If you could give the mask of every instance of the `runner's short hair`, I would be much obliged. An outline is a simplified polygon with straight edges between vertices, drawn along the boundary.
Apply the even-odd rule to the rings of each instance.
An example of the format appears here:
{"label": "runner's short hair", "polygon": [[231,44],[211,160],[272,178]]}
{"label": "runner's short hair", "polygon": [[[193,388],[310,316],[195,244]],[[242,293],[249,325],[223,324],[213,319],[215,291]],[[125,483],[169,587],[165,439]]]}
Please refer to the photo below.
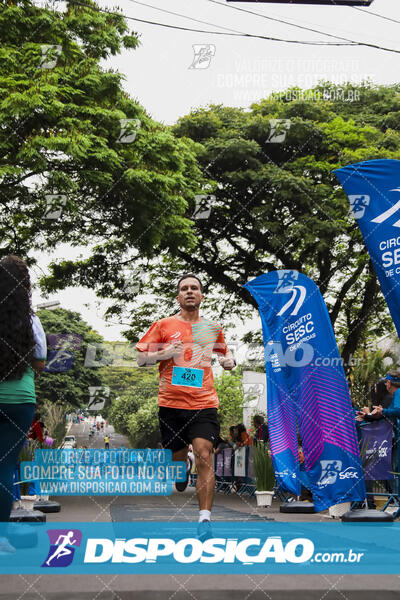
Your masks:
{"label": "runner's short hair", "polygon": [[177,286],[177,290],[178,294],[179,292],[180,285],[183,280],[187,278],[194,278],[199,282],[200,286],[200,291],[203,292],[203,285],[199,277],[194,274],[189,273],[187,274],[182,275],[178,281]]}

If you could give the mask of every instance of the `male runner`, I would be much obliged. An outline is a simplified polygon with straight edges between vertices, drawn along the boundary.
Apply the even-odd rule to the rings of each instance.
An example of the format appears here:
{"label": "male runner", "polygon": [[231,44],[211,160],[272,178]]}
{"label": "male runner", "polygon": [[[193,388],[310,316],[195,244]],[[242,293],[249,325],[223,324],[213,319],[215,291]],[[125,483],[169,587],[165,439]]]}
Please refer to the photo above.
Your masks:
{"label": "male runner", "polygon": [[[218,398],[214,385],[211,365],[212,353],[216,352],[219,356],[219,361],[224,369],[231,370],[236,364],[226,344],[221,326],[199,316],[199,308],[204,298],[202,283],[196,275],[186,274],[179,279],[177,286],[177,300],[181,311],[176,315],[155,322],[137,344],[139,366],[152,365],[159,361],[159,421],[163,447],[171,449],[175,461],[187,461],[188,445],[192,444],[198,474],[196,488],[199,505],[199,539],[206,539],[211,536],[210,522],[215,483],[213,464],[213,447],[219,436],[219,422],[217,416]],[[183,491],[187,485],[189,472],[185,483],[176,482],[177,491]]]}

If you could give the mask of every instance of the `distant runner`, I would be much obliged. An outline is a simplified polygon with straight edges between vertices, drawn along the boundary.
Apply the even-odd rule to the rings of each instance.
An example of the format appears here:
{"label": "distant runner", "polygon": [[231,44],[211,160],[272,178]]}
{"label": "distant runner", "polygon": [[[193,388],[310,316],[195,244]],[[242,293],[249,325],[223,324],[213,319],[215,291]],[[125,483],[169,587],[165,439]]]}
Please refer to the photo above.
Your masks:
{"label": "distant runner", "polygon": [[109,449],[109,436],[106,435],[104,438],[105,449]]}
{"label": "distant runner", "polygon": [[[159,362],[159,421],[163,447],[171,449],[173,453],[173,460],[187,462],[189,444],[192,444],[198,474],[196,487],[199,506],[199,521],[198,534],[200,539],[205,540],[212,536],[210,522],[215,483],[212,448],[218,440],[220,427],[217,412],[219,401],[214,385],[211,361],[213,351],[219,355],[219,361],[224,369],[231,370],[236,364],[226,344],[221,326],[199,316],[199,307],[204,298],[202,283],[196,275],[185,274],[178,281],[176,298],[181,310],[177,315],[155,322],[137,344],[139,366],[153,365]],[[176,482],[177,491],[183,491],[188,484],[189,470],[185,482]]]}

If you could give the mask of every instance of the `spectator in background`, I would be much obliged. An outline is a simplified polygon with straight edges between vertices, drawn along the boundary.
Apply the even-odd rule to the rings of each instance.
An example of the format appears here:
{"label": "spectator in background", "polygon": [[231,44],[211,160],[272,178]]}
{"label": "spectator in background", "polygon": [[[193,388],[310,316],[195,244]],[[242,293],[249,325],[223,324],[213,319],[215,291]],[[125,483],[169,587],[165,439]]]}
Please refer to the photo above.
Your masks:
{"label": "spectator in background", "polygon": [[230,436],[230,441],[232,448],[236,443],[238,436],[237,426],[230,426],[229,430]]}
{"label": "spectator in background", "polygon": [[39,413],[35,413],[34,418],[32,423],[28,434],[28,438],[35,440],[39,440],[41,444],[42,443],[44,442],[44,437],[43,432],[44,424],[40,419],[40,415]]}
{"label": "spectator in background", "polygon": [[259,442],[267,443],[269,439],[268,428],[263,416],[259,415],[254,415],[253,420],[254,430],[254,434],[253,441],[255,446]]}
{"label": "spectator in background", "polygon": [[251,446],[253,445],[253,440],[252,438],[248,433],[243,423],[237,425],[238,437],[237,435],[236,447]]}
{"label": "spectator in background", "polygon": [[[379,405],[386,409],[392,404],[393,398],[393,393],[387,389],[386,381],[383,377],[371,386],[370,393],[371,403],[372,407]],[[361,432],[362,426],[368,423],[383,419],[383,415],[378,412],[372,412],[369,407],[365,406],[357,412],[356,419],[356,425],[358,436],[360,442],[361,436]],[[372,495],[374,482],[369,479],[365,479],[367,494],[368,508],[376,508]],[[394,484],[393,480],[384,480],[385,490],[390,493],[394,493]],[[396,458],[395,445],[392,445],[392,468],[396,472]],[[386,418],[392,422],[394,434],[393,441],[396,439],[395,435],[396,419],[387,417]]]}
{"label": "spectator in background", "polygon": [[[371,415],[371,411],[374,406],[380,405],[384,409],[388,408],[391,404],[393,400],[393,393],[389,392],[386,384],[386,380],[383,378],[377,381],[376,383],[371,386],[370,394],[371,402],[371,409],[368,407],[363,407],[357,414],[359,422],[361,420],[366,422],[370,422],[384,418],[382,414],[375,413]],[[391,418],[390,421],[394,423],[395,419]]]}
{"label": "spectator in background", "polygon": [[[46,337],[39,318],[34,314],[31,305],[31,288],[29,272],[27,266],[23,260],[12,254],[0,259],[0,521],[5,522],[9,520],[13,498],[13,476],[18,457],[32,423],[36,403],[35,384],[34,379],[44,367],[47,353]],[[13,550],[5,538],[0,538],[0,551],[9,552]]]}
{"label": "spectator in background", "polygon": [[228,441],[220,437],[219,437],[217,441],[215,450],[214,451],[215,454],[218,454],[225,449],[230,448],[232,448],[232,444]]}
{"label": "spectator in background", "polygon": [[308,486],[310,485],[307,473],[305,467],[305,459],[303,450],[301,444],[301,440],[298,435],[298,450],[300,470],[300,476],[301,488],[300,501],[313,502],[312,494]]}

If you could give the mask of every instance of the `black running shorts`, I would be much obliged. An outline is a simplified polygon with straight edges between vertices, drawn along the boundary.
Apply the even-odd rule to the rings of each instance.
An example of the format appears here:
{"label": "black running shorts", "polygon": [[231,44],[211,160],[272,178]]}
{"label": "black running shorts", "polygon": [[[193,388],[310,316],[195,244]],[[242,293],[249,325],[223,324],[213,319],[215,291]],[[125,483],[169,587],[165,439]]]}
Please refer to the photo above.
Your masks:
{"label": "black running shorts", "polygon": [[210,441],[215,445],[218,439],[220,430],[220,425],[217,416],[217,408],[212,408],[197,410],[190,410],[165,407],[160,406],[159,409],[159,422],[163,448],[169,449],[174,452],[188,446],[194,438],[199,437]]}

